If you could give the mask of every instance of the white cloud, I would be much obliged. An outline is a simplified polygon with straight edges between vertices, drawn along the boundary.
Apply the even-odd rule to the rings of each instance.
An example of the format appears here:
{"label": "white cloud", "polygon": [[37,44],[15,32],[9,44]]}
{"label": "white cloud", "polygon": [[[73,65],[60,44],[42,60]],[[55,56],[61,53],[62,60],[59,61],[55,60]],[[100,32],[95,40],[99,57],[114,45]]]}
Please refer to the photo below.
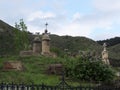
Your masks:
{"label": "white cloud", "polygon": [[[36,1],[28,0],[11,0],[11,2],[8,1],[10,0],[1,0],[0,3],[0,4],[2,8],[0,8],[1,12],[0,14],[0,18],[2,18],[6,21],[10,21],[10,23],[14,23],[17,19],[17,21],[21,18],[23,18],[25,21],[28,27],[28,30],[32,32],[43,32],[43,31],[45,28],[44,24],[45,24],[46,20],[49,24],[48,28],[50,32],[55,34],[62,35],[82,36],[88,36],[86,37],[93,36],[89,38],[94,38],[95,36],[99,39],[101,38],[101,39],[108,37],[115,35],[117,33],[107,35],[102,37],[102,35],[101,34],[96,36],[96,35],[92,35],[90,34],[98,29],[104,32],[105,32],[105,29],[108,32],[112,29],[114,28],[114,24],[120,24],[120,0],[90,0],[93,2],[92,5],[92,12],[82,13],[75,8],[71,5],[68,5],[71,7],[66,7],[69,3],[68,4],[69,0],[51,0],[50,2],[46,0],[34,0]],[[73,12],[72,13],[72,8],[74,8]],[[7,5],[5,8],[4,6],[7,4]],[[65,9],[68,8],[70,9]]]}
{"label": "white cloud", "polygon": [[93,0],[93,4],[96,9],[100,11],[108,12],[115,11],[120,11],[120,0]]}
{"label": "white cloud", "polygon": [[28,21],[32,21],[36,19],[47,19],[45,20],[49,19],[54,18],[57,16],[53,13],[51,12],[47,12],[38,11],[31,13],[28,17]]}
{"label": "white cloud", "polygon": [[[49,25],[48,27],[51,33],[57,34],[60,35],[64,35],[81,36],[85,36],[96,39],[100,39],[106,38],[111,36],[111,37],[115,35],[115,33],[110,34],[105,33],[105,36],[104,33],[95,35],[92,35],[90,34],[98,29],[105,32],[109,32],[112,28],[113,30],[113,24],[116,23],[120,24],[120,15],[119,11],[120,9],[120,5],[119,7],[120,1],[118,0],[115,1],[111,0],[93,0],[93,8],[95,9],[94,12],[86,14],[81,13],[77,11],[75,14],[73,14],[71,18],[65,16],[64,14],[61,18],[57,13],[49,12],[37,11],[30,14],[27,19],[29,21],[27,22],[39,23],[44,24],[46,20],[47,21],[50,21],[47,23],[50,23],[50,27]],[[29,29],[33,32],[38,31],[42,32],[44,29],[43,25],[42,27],[36,25],[36,26],[31,25]],[[67,12],[66,14],[68,14]],[[44,21],[41,21],[42,20]],[[33,29],[35,30],[32,30]],[[104,31],[105,30],[107,31]]]}
{"label": "white cloud", "polygon": [[105,32],[103,33],[94,35],[93,38],[95,40],[103,40],[113,37],[117,36],[115,37],[120,36],[120,33],[115,32],[113,33],[109,32]]}
{"label": "white cloud", "polygon": [[79,36],[89,36],[89,34],[90,34],[92,29],[89,28],[91,27],[88,27],[76,22],[71,22],[73,23],[70,23],[60,28],[59,27],[59,32],[57,32],[61,35],[66,35]]}
{"label": "white cloud", "polygon": [[73,21],[75,21],[82,18],[82,15],[78,12],[74,14],[73,17]]}

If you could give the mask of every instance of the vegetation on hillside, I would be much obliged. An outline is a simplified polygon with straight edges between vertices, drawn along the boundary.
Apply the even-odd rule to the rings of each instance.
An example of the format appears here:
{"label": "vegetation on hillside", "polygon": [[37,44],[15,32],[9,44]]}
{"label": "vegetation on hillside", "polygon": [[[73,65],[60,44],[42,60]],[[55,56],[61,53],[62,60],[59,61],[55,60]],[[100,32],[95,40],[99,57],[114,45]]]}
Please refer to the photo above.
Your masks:
{"label": "vegetation on hillside", "polygon": [[[67,81],[68,83],[75,84],[79,85],[81,81],[97,81],[106,82],[113,81],[115,76],[115,72],[114,71],[111,67],[106,65],[101,62],[101,57],[97,58],[96,55],[101,56],[102,46],[96,42],[88,38],[84,37],[61,36],[55,35],[50,35],[51,41],[51,52],[55,52],[56,53],[58,57],[56,58],[46,57],[40,56],[36,56],[22,57],[18,56],[19,52],[22,50],[28,50],[30,43],[32,46],[32,42],[34,35],[33,35],[27,31],[27,27],[22,19],[21,19],[19,23],[15,23],[15,28],[12,27],[5,23],[1,21],[0,22],[0,56],[4,56],[5,57],[0,57],[0,82],[8,82],[20,83],[24,82],[25,83],[29,83],[42,84],[42,83],[50,85],[54,85],[59,83],[60,81],[61,76],[57,75],[48,75],[46,72],[49,65],[50,64],[62,63],[64,67],[65,77],[66,75]],[[17,60],[22,62],[24,67],[24,71],[13,71],[15,70],[6,71],[3,69],[4,63],[5,61],[9,61],[10,60],[15,61]],[[111,47],[109,47],[109,53],[110,57],[116,59],[120,59],[119,44],[118,44]],[[15,56],[11,57],[13,56],[11,55],[17,55]],[[109,61],[112,62],[114,61]]]}
{"label": "vegetation on hillside", "polygon": [[65,65],[66,69],[66,74],[67,76],[76,80],[89,81],[96,81],[100,82],[98,81],[105,82],[109,82],[114,80],[115,75],[115,71],[109,66],[101,62],[101,60],[90,60],[86,58],[75,58],[75,60],[70,59],[66,61],[68,62],[64,64],[67,64]]}
{"label": "vegetation on hillside", "polygon": [[102,47],[101,45],[100,45],[96,42],[88,38],[84,37],[79,37],[65,36],[51,35],[50,34],[51,42],[51,48],[56,48],[54,49],[60,50],[60,52],[68,53],[72,55],[79,54],[79,52],[83,51],[94,52],[100,55],[101,55]]}
{"label": "vegetation on hillside", "polygon": [[[52,85],[58,85],[61,80],[61,75],[50,75],[46,73],[47,69],[50,64],[54,64],[61,63],[64,65],[65,71],[64,70],[67,79],[66,81],[71,84],[74,85],[80,85],[83,80],[86,81],[110,81],[114,79],[114,74],[110,67],[98,62],[99,63],[93,62],[94,63],[87,61],[89,60],[84,61],[83,59],[79,58],[68,58],[70,57],[64,58],[53,58],[41,56],[33,56],[25,57],[13,56],[15,57],[11,57],[1,58],[0,63],[0,82],[5,82],[10,83],[8,82],[21,83],[25,83],[32,84],[30,83],[40,84],[45,83],[43,84]],[[9,61],[7,60],[11,60],[15,61],[17,60],[22,62],[24,67],[24,70],[22,71],[7,71],[3,70],[3,65],[5,61]]]}
{"label": "vegetation on hillside", "polygon": [[19,25],[18,23],[15,23],[14,37],[14,41],[15,49],[18,53],[20,50],[28,50],[30,42],[29,39],[29,37],[26,24],[24,23],[23,19],[20,19]]}
{"label": "vegetation on hillside", "polygon": [[19,54],[20,50],[22,50],[27,49],[30,43],[30,39],[28,38],[31,38],[29,34],[30,34],[27,30],[27,28],[23,20],[21,19],[19,23],[17,24],[16,22],[15,27],[15,28],[7,24],[2,21],[0,21],[0,56],[9,55]]}
{"label": "vegetation on hillside", "polygon": [[116,59],[120,60],[120,42],[119,44],[109,47],[108,49],[110,57],[110,58],[115,59]]}
{"label": "vegetation on hillside", "polygon": [[105,40],[101,40],[97,41],[100,45],[104,45],[103,44],[105,41],[109,47],[112,46],[119,44],[120,44],[120,37],[116,37],[108,39]]}
{"label": "vegetation on hillside", "polygon": [[[51,51],[56,52],[58,56],[62,56],[66,53],[70,55],[72,55],[81,54],[78,52],[85,51],[90,52],[94,52],[99,56],[101,56],[102,48],[102,43],[105,42],[110,43],[108,48],[109,50],[109,58],[116,59],[120,60],[120,54],[119,49],[118,49],[120,45],[118,44],[120,40],[120,38],[118,37],[105,41],[99,41],[97,42],[85,37],[77,37],[67,36],[50,35],[51,41]],[[26,50],[30,48],[30,45],[31,47],[33,43],[32,42],[35,35],[34,35],[27,31],[26,25],[22,19],[21,18],[20,22],[19,22],[15,24],[15,28],[9,25],[2,21],[0,21],[0,56],[8,55],[12,55],[19,54],[20,51],[22,50]],[[114,47],[114,49],[111,48]],[[115,46],[112,46],[113,45]],[[110,47],[111,46],[113,47]]]}

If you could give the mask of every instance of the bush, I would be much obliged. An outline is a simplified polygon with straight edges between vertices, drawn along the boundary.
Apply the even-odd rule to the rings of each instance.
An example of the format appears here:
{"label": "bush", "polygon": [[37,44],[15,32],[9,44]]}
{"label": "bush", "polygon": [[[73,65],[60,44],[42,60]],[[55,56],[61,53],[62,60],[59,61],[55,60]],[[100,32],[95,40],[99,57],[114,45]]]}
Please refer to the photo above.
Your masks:
{"label": "bush", "polygon": [[108,82],[113,80],[115,75],[114,72],[114,70],[109,66],[104,64],[100,61],[92,60],[92,61],[79,58],[79,59],[74,60],[74,59],[72,60],[71,58],[69,61],[67,60],[68,63],[65,65],[65,68],[66,76],[79,80],[92,81],[99,81]]}

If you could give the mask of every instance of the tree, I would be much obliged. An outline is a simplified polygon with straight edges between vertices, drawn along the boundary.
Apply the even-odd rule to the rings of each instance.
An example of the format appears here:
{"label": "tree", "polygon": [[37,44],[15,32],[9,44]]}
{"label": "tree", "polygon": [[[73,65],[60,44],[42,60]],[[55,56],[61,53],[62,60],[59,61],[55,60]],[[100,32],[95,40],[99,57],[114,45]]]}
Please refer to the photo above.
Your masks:
{"label": "tree", "polygon": [[18,53],[20,50],[24,50],[28,49],[29,43],[29,38],[26,24],[24,23],[23,19],[20,19],[19,24],[17,23],[15,23],[15,31],[14,29],[15,33],[15,47],[17,48],[15,48]]}

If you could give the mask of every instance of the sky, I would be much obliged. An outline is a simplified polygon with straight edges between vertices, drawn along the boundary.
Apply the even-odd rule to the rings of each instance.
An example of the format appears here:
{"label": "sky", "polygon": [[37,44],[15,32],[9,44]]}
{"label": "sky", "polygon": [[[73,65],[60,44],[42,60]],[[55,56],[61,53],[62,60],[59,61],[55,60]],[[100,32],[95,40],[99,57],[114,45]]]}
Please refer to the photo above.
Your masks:
{"label": "sky", "polygon": [[0,0],[0,19],[13,26],[15,26],[15,22],[19,23],[19,20],[22,18],[27,26],[28,30],[29,31],[33,33],[40,32],[41,35],[44,32],[45,28],[45,24],[47,21],[48,25],[48,31],[52,34],[62,35],[79,36],[84,36],[90,38],[94,40],[102,40],[112,38],[118,36],[120,36],[120,0]]}

